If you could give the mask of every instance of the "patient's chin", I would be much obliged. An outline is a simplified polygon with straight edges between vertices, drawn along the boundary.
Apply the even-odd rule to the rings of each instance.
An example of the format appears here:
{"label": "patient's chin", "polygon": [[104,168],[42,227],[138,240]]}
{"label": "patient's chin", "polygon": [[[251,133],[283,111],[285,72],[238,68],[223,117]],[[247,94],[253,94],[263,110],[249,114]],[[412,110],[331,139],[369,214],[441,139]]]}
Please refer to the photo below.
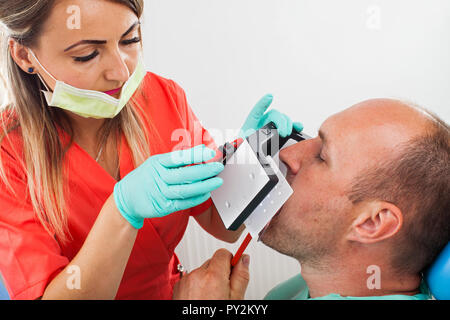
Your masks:
{"label": "patient's chin", "polygon": [[273,246],[272,241],[273,237],[271,236],[272,232],[270,230],[269,225],[260,235],[260,241],[267,246],[273,249],[274,249]]}
{"label": "patient's chin", "polygon": [[289,249],[289,244],[285,242],[287,241],[284,233],[283,228],[279,228],[277,225],[277,221],[272,221],[271,223],[260,237],[260,239],[265,245],[278,252],[282,254],[290,256],[291,253]]}
{"label": "patient's chin", "polygon": [[282,210],[282,207],[273,217],[270,221],[260,233],[260,240],[265,244],[270,247],[274,249],[277,249],[272,247],[273,238],[277,236],[274,235],[277,233],[278,229],[279,222],[278,222],[280,214]]}

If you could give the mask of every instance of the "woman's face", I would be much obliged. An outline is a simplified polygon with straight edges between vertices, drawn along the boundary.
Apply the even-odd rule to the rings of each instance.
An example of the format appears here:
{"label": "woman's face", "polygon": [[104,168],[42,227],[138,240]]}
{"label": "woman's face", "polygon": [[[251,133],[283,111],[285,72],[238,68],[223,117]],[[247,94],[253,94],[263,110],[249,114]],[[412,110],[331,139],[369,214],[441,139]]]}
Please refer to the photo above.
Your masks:
{"label": "woman's face", "polygon": [[[139,20],[132,10],[124,5],[103,0],[63,0],[57,2],[44,26],[37,48],[32,48],[43,67],[56,79],[78,88],[105,92],[121,88],[135,69],[141,49]],[[56,82],[42,69],[32,56],[28,57],[33,63],[36,70],[53,91]],[[115,93],[109,93],[118,99],[120,90]]]}

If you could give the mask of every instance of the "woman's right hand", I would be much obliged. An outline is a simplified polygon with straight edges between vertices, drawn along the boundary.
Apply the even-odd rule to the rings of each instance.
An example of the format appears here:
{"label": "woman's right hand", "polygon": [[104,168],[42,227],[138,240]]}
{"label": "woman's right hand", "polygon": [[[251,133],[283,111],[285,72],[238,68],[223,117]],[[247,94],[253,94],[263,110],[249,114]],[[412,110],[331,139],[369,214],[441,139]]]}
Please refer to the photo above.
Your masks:
{"label": "woman's right hand", "polygon": [[224,165],[219,162],[212,162],[204,164],[198,164],[213,159],[216,151],[201,145],[191,149],[181,150],[149,157],[144,163],[127,175],[115,185],[113,195],[117,207],[123,216],[134,228],[141,229],[145,218],[151,218],[162,217],[174,212],[194,207],[204,202],[211,197],[210,192],[221,186],[223,181],[220,177],[214,177],[224,169]]}

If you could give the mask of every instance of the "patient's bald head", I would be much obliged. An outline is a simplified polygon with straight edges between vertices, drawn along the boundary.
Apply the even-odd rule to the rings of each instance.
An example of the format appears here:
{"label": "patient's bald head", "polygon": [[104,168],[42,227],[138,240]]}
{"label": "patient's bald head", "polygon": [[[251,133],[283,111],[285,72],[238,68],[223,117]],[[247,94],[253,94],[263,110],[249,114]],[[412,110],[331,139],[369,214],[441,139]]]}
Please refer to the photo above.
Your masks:
{"label": "patient's bald head", "polygon": [[[388,99],[371,99],[357,104],[334,115],[325,121],[320,130],[324,137],[332,136],[334,141],[341,140],[338,146],[343,157],[351,162],[345,163],[346,167],[353,170],[344,170],[348,174],[354,175],[358,171],[373,165],[378,166],[381,161],[386,161],[393,158],[402,152],[402,146],[409,143],[416,137],[422,136],[431,129],[430,117],[423,111],[411,105],[398,100]],[[355,161],[361,158],[365,161]]]}
{"label": "patient's bald head", "polygon": [[296,258],[303,264],[318,267],[354,253],[373,260],[366,263],[380,265],[378,258],[389,257],[392,267],[398,269],[405,268],[412,272],[418,272],[426,266],[449,239],[450,185],[450,142],[448,125],[433,114],[409,103],[391,99],[372,99],[357,104],[328,118],[321,126],[318,137],[296,144],[281,151],[280,158],[289,168],[287,178],[294,192],[264,233],[262,239],[266,244],[281,252]]}
{"label": "patient's bald head", "polygon": [[397,128],[398,136],[394,138],[396,144],[392,151],[392,155],[379,163],[362,171],[353,181],[349,194],[349,199],[355,204],[375,199],[387,201],[394,204],[401,210],[403,221],[403,226],[393,238],[393,246],[391,247],[392,265],[395,269],[405,272],[419,272],[429,265],[443,247],[450,239],[450,135],[449,126],[442,120],[434,114],[416,105],[395,100],[371,100],[364,103],[359,109],[369,114],[372,105],[374,119],[384,116],[387,122],[392,123],[393,128]]}

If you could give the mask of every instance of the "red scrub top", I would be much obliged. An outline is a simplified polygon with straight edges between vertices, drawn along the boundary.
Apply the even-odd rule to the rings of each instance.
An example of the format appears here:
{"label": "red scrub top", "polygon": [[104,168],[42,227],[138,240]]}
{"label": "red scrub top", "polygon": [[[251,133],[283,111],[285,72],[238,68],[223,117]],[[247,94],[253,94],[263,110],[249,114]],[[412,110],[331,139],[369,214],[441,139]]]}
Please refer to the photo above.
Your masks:
{"label": "red scrub top", "polygon": [[[67,245],[63,245],[45,231],[41,224],[36,220],[28,193],[25,171],[17,159],[22,155],[22,143],[19,129],[8,134],[12,141],[5,138],[1,146],[1,156],[6,174],[18,197],[13,196],[0,179],[0,270],[11,299],[35,299],[42,296],[47,285],[75,256],[81,248],[103,205],[112,192],[116,181],[91,156],[75,143],[69,148],[65,160],[69,175],[69,194],[67,198],[69,230],[73,239]],[[162,218],[145,219],[143,227],[139,231],[121,282],[116,299],[171,299],[173,286],[180,277],[177,268],[179,261],[174,250],[184,234],[190,216],[200,214],[211,206],[210,200],[194,208],[174,213]],[[133,95],[141,105],[160,137],[163,143],[153,145],[153,154],[166,153],[180,148],[180,142],[184,147],[193,147],[202,143],[210,147],[215,147],[210,135],[199,123],[196,117],[188,105],[184,91],[174,82],[148,72],[141,89]],[[134,169],[128,145],[123,134],[120,143],[120,177],[122,178]],[[68,135],[60,129],[60,138],[68,139]],[[99,276],[108,277],[99,270]]]}

